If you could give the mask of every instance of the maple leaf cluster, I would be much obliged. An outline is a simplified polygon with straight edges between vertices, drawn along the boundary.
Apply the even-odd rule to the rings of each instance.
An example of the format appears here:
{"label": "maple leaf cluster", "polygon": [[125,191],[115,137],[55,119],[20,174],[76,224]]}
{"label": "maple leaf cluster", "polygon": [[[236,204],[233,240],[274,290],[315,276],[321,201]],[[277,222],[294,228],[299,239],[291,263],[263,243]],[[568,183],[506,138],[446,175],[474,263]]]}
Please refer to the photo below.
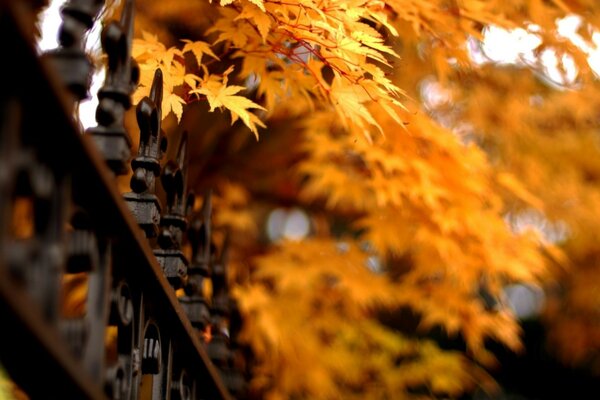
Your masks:
{"label": "maple leaf cluster", "polygon": [[[233,66],[221,74],[210,74],[206,66],[202,62],[203,55],[207,55],[218,61],[219,59],[214,53],[208,43],[201,41],[182,40],[185,44],[182,49],[175,47],[166,48],[154,35],[144,32],[143,39],[134,40],[133,55],[139,63],[141,73],[139,89],[135,93],[134,102],[138,101],[149,93],[152,83],[153,74],[156,69],[163,71],[163,92],[169,94],[163,98],[162,110],[165,117],[172,112],[180,122],[183,112],[183,107],[189,95],[203,95],[209,103],[212,112],[215,108],[225,108],[230,111],[232,124],[239,118],[258,138],[257,125],[265,127],[257,116],[248,111],[252,109],[264,110],[264,108],[245,97],[236,94],[246,87],[233,85],[227,86],[228,76],[233,70]],[[187,71],[184,58],[188,52],[193,55],[200,70],[200,76]]]}

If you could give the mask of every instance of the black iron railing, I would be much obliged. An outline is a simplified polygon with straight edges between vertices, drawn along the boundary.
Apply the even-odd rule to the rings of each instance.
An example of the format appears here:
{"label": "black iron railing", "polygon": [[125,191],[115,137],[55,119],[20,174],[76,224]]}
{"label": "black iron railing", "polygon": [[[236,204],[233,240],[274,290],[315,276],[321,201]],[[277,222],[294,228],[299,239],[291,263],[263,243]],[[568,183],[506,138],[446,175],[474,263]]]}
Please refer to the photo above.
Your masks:
{"label": "black iron railing", "polygon": [[[140,132],[140,145],[130,165],[131,141],[124,127],[124,116],[139,75],[136,64],[130,57],[134,10],[132,1],[125,0],[120,21],[106,24],[101,41],[107,56],[107,79],[99,94],[97,126],[82,134],[73,118],[74,101],[86,98],[92,66],[82,47],[82,37],[92,26],[104,3],[99,0],[69,0],[62,9],[63,23],[59,36],[60,47],[39,57],[33,48],[33,16],[27,1],[0,0],[0,34],[3,46],[2,89],[0,93],[0,322],[1,326],[0,363],[31,398],[58,399],[226,399],[243,390],[243,377],[232,369],[227,322],[229,306],[224,255],[218,258],[211,242],[210,215],[210,193],[204,196],[202,211],[190,216],[194,199],[186,186],[187,142],[184,134],[178,144],[175,158],[164,163],[167,145],[161,125],[162,76],[157,69],[151,94],[138,104],[136,111]],[[76,279],[86,290],[84,311],[74,315],[64,315],[62,302],[66,279]],[[115,185],[115,175],[127,172],[132,165],[131,192],[121,195]],[[202,281],[213,276],[214,298],[205,298]],[[205,343],[200,332],[212,324],[217,327],[211,343]],[[193,247],[190,261],[181,248],[184,242]],[[158,178],[165,193],[158,197],[156,190]],[[183,288],[183,296],[176,297],[177,288]]]}

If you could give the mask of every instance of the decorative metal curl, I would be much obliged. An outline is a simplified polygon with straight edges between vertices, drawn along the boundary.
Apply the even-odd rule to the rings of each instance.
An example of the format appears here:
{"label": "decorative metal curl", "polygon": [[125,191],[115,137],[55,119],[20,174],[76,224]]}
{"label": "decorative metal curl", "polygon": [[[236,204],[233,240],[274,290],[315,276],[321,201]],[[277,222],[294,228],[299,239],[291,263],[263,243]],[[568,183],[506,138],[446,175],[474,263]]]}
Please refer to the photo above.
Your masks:
{"label": "decorative metal curl", "polygon": [[157,325],[153,322],[148,321],[144,330],[144,339],[142,349],[141,368],[142,374],[150,374],[155,375],[160,373],[162,362],[162,353],[160,331]]}
{"label": "decorative metal curl", "polygon": [[193,383],[185,370],[181,370],[178,379],[172,381],[171,386],[171,398],[174,400],[190,400],[194,399],[193,394]]}
{"label": "decorative metal curl", "polygon": [[117,358],[107,367],[104,386],[106,393],[113,399],[121,400],[132,398],[137,398],[138,379],[141,372],[141,364],[139,346],[139,332],[142,327],[140,301],[134,299],[130,286],[123,280],[115,282],[110,294],[110,302],[109,325],[117,328],[117,337],[116,342]]}

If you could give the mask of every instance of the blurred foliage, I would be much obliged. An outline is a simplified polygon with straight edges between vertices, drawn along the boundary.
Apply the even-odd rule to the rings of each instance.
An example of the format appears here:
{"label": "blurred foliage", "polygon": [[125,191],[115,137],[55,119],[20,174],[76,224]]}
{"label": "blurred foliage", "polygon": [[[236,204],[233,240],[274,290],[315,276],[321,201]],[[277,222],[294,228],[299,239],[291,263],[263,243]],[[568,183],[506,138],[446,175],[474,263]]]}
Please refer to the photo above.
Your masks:
{"label": "blurred foliage", "polygon": [[[155,32],[166,45],[141,59],[143,71],[160,66],[175,82],[166,91],[181,98],[180,127],[203,137],[197,149],[196,185],[237,188],[215,207],[215,221],[226,221],[234,237],[233,277],[235,292],[245,322],[241,338],[253,351],[253,393],[268,398],[381,398],[455,396],[479,383],[491,387],[480,366],[493,366],[495,357],[484,347],[489,338],[519,351],[519,326],[503,298],[502,288],[514,281],[546,286],[553,296],[546,311],[557,345],[574,361],[585,356],[595,332],[588,314],[597,309],[593,275],[594,234],[597,191],[593,187],[597,147],[596,84],[583,50],[557,34],[556,20],[574,12],[586,19],[579,31],[590,40],[597,17],[595,2],[490,1],[252,1],[149,3],[140,17],[143,30]],[[567,54],[575,60],[579,75],[569,88],[550,86],[542,63],[517,66],[474,62],[468,44],[481,39],[484,26],[533,29],[540,39],[534,57],[551,48],[561,60]],[[269,209],[302,206],[312,218],[312,238],[271,244],[268,238],[253,235],[250,221],[264,222]],[[450,335],[460,335],[467,344],[467,353],[446,352],[420,337],[431,327],[441,327]],[[382,325],[377,312],[408,307],[419,317],[418,328]],[[420,101],[423,85],[429,78],[449,97],[435,105]],[[228,129],[221,116],[208,113],[219,107],[231,112],[233,123],[239,117],[261,140],[256,144],[239,124]],[[566,238],[549,240],[547,231],[553,223],[564,227]],[[517,224],[521,216],[534,214],[547,226]],[[157,39],[146,34],[137,47],[162,46]],[[580,314],[580,339],[566,333]],[[382,263],[378,271],[367,267],[372,256]],[[237,211],[232,211],[228,196],[239,197]]]}

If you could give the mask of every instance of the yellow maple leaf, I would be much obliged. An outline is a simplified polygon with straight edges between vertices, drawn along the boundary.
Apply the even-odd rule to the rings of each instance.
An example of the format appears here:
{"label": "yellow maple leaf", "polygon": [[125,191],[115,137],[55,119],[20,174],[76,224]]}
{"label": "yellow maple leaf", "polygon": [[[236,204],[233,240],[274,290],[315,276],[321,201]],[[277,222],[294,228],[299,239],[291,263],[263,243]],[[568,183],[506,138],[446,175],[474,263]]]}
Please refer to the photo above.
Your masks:
{"label": "yellow maple leaf", "polygon": [[365,104],[371,99],[366,91],[359,86],[354,85],[339,77],[335,77],[332,84],[330,95],[334,106],[339,115],[346,121],[351,121],[363,129],[366,136],[368,136],[367,127],[366,123],[375,127],[381,132],[383,132],[380,126],[370,113]]}
{"label": "yellow maple leaf", "polygon": [[354,39],[362,45],[370,47],[383,53],[387,53],[388,54],[395,57],[399,57],[393,49],[388,46],[384,44],[384,41],[382,37],[373,35],[369,33],[364,30],[356,30],[351,33],[352,38]]}
{"label": "yellow maple leaf", "polygon": [[183,105],[186,104],[185,100],[179,96],[173,93],[172,93],[163,99],[162,107],[163,115],[167,115],[171,110],[177,118],[180,123],[183,112]]}
{"label": "yellow maple leaf", "polygon": [[242,19],[247,19],[253,21],[260,34],[262,38],[264,43],[272,25],[272,21],[268,14],[265,12],[264,8],[250,4],[244,7],[241,13],[235,20]]}
{"label": "yellow maple leaf", "polygon": [[161,54],[166,51],[166,47],[159,41],[157,36],[146,31],[142,31],[142,39],[134,39],[133,42],[132,53],[132,57],[138,60],[144,55],[150,55],[159,53]]}
{"label": "yellow maple leaf", "polygon": [[232,124],[239,118],[243,121],[246,126],[251,130],[258,140],[257,125],[261,127],[265,127],[264,123],[255,115],[247,110],[254,109],[265,110],[264,108],[245,97],[237,95],[236,94],[247,88],[235,85],[226,86],[227,81],[226,77],[222,82],[215,79],[206,81],[200,88],[192,90],[188,93],[195,94],[201,94],[206,96],[212,113],[216,107],[223,107],[229,110],[232,115]]}
{"label": "yellow maple leaf", "polygon": [[192,41],[187,39],[183,39],[182,42],[186,43],[182,51],[184,53],[190,52],[194,55],[199,66],[202,65],[202,58],[204,54],[208,55],[217,60],[220,58],[214,54],[208,43],[201,41]]}

